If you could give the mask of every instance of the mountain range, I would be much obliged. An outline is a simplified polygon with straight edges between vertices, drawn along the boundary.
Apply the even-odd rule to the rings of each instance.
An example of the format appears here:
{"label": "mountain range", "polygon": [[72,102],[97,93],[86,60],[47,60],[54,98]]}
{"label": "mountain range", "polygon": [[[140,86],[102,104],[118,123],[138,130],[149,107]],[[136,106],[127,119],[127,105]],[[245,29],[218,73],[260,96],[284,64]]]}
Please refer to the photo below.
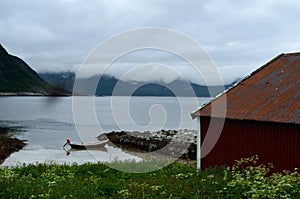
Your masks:
{"label": "mountain range", "polygon": [[4,48],[0,43],[0,95],[64,95],[68,92],[66,90],[59,88],[53,86],[44,80],[26,63],[20,58],[16,56],[10,55]]}
{"label": "mountain range", "polygon": [[[193,96],[204,97],[213,97],[227,89],[235,84],[239,80],[237,80],[230,84],[223,86],[207,86],[185,81],[178,79],[168,83],[156,81],[152,82],[146,82],[126,80],[121,80],[111,75],[101,75],[100,81],[96,75],[88,78],[76,80],[76,91],[72,94],[79,95],[113,96],[111,95],[128,96],[126,95],[138,96],[184,96],[189,97]],[[26,63],[19,57],[9,54],[0,43],[0,95],[70,95],[73,91],[73,87],[76,77],[75,72],[59,72],[37,73]],[[92,89],[96,83],[96,89]],[[117,86],[119,89],[115,89]]]}
{"label": "mountain range", "polygon": [[[193,96],[204,97],[212,97],[224,91],[224,88],[227,89],[235,84],[238,80],[235,81],[230,84],[223,86],[207,86],[181,80],[182,79],[177,79],[169,83],[159,82],[149,82],[129,81],[121,80],[111,75],[102,75],[99,81],[98,80],[99,77],[94,76],[89,78],[76,80],[77,88],[76,92],[82,95],[94,95],[94,92],[98,96],[110,96],[114,95],[125,96],[129,95],[136,96],[184,96],[189,97]],[[54,86],[61,87],[71,92],[72,92],[76,76],[74,72],[69,72],[53,73],[47,72],[49,73],[40,73],[39,75],[48,82]],[[95,82],[98,82],[97,86],[96,91],[92,90],[92,88]],[[118,93],[113,93],[117,84],[120,89],[118,89]],[[174,89],[177,93],[173,93]]]}

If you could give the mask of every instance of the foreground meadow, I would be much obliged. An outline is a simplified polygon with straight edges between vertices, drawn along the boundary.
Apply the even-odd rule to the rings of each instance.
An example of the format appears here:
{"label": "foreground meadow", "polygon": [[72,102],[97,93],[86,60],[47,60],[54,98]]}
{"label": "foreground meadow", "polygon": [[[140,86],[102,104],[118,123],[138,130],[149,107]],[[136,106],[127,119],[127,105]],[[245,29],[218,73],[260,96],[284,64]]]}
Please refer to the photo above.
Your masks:
{"label": "foreground meadow", "polygon": [[[198,172],[196,170],[195,164],[175,162],[168,166],[153,172],[145,173],[129,173],[116,170],[103,163],[95,164],[73,165],[40,164],[34,165],[24,165],[12,168],[4,168],[0,169],[0,198],[300,198],[300,176],[297,171],[268,174],[269,167],[262,165],[257,165],[257,157],[255,156],[250,158],[246,158],[239,161],[232,167],[217,167]],[[129,168],[134,164],[138,164],[143,168],[148,166],[149,162],[145,161],[140,163],[130,162],[119,162],[111,163],[125,168]],[[159,169],[160,161],[152,161]]]}

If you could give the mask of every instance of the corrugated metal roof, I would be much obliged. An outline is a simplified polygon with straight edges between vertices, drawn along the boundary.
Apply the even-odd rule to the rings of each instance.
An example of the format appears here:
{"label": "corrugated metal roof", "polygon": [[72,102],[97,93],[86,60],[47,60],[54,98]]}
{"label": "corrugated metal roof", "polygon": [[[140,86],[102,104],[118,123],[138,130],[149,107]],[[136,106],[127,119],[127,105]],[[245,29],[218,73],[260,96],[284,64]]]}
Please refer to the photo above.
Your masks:
{"label": "corrugated metal roof", "polygon": [[244,120],[254,120],[300,124],[300,53],[290,53],[288,54],[283,54],[278,56],[254,72],[249,76],[245,78],[232,88],[192,114],[192,117],[206,116],[210,116],[212,104],[216,109],[221,108],[223,100],[226,98],[227,102],[227,107],[226,118]]}

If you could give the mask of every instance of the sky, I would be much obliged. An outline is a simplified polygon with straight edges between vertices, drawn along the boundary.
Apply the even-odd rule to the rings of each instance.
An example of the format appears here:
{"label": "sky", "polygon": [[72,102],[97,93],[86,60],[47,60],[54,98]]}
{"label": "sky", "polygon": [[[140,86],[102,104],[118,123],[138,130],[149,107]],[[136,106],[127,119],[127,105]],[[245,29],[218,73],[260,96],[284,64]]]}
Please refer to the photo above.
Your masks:
{"label": "sky", "polygon": [[[152,27],[165,28],[180,32],[196,41],[207,53],[218,69],[225,83],[247,75],[281,53],[296,52],[300,51],[300,1],[290,0],[254,0],[250,1],[236,0],[211,0],[207,1],[199,0],[155,0],[151,1],[133,0],[41,0],[0,0],[0,42],[9,53],[22,57],[36,72],[77,70],[92,50],[100,43],[113,36],[122,32],[137,28]],[[129,67],[133,61],[143,60],[142,64],[145,64],[144,56],[149,61],[152,56],[155,62],[162,60],[172,60],[173,66],[178,69],[179,73],[184,73],[187,77],[196,81],[198,78],[190,68],[179,61],[173,56],[146,51],[146,52],[120,59],[108,72],[117,76],[124,72],[124,68]],[[174,73],[168,73],[153,64],[150,68],[126,78],[133,79],[137,76],[141,79],[154,80],[163,78],[169,81],[175,78]]]}

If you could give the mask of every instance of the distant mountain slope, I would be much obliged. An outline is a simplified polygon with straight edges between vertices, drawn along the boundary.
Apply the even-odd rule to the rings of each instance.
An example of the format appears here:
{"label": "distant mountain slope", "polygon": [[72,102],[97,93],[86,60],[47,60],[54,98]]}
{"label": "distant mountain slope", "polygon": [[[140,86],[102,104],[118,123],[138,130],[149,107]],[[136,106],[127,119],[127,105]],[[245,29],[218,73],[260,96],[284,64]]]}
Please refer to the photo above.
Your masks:
{"label": "distant mountain slope", "polygon": [[[169,88],[174,88],[178,91],[177,96],[193,96],[193,90],[196,96],[201,97],[206,97],[215,96],[223,91],[222,87],[218,86],[211,86],[209,87],[192,83],[188,85],[183,81],[178,79],[168,84],[165,84],[161,82],[150,82],[148,83],[132,81],[123,81],[118,79],[113,76],[107,75],[103,75],[99,81],[98,86],[96,90],[96,95],[101,96],[111,96],[115,87],[117,83],[123,88],[117,95],[125,96],[128,95],[129,91],[134,90],[134,88],[139,88],[131,95],[136,96],[176,96]],[[57,86],[64,88],[72,92],[75,79],[75,74],[72,72],[63,72],[59,73],[43,73],[39,75],[51,84]],[[89,95],[94,92],[90,90],[93,82],[97,82],[97,77],[90,77],[92,78],[78,80],[80,83],[80,94],[85,95]],[[225,90],[226,89],[234,85],[237,81],[237,80],[230,84],[225,85]],[[208,93],[210,89],[212,93]]]}
{"label": "distant mountain slope", "polygon": [[14,94],[23,95],[49,95],[64,94],[66,90],[62,89],[55,88],[45,81],[33,70],[21,59],[15,56],[11,55],[3,48],[0,43],[0,93]]}
{"label": "distant mountain slope", "polygon": [[71,72],[61,72],[55,73],[51,72],[48,72],[44,73],[39,73],[39,76],[49,83],[53,86],[55,86],[63,88],[67,90],[68,91],[72,92],[73,88],[73,86],[75,79],[75,73]]}

